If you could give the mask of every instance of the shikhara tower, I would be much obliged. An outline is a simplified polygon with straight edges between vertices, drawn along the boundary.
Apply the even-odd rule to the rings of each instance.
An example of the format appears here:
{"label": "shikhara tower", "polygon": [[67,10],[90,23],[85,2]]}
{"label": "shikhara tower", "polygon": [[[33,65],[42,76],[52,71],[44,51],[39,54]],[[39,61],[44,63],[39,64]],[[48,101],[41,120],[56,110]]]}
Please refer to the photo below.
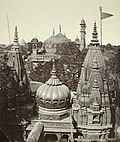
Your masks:
{"label": "shikhara tower", "polygon": [[105,73],[106,68],[104,58],[101,51],[97,37],[98,34],[96,28],[96,23],[94,23],[94,27],[93,30],[91,43],[88,51],[82,66],[81,77],[80,75],[77,91],[79,107],[78,108],[78,114],[77,120],[78,124],[78,128],[81,132],[83,136],[80,137],[84,139],[95,140],[103,139],[104,140],[109,138],[112,127],[111,120],[110,98],[109,94],[109,90]]}
{"label": "shikhara tower", "polygon": [[23,59],[22,54],[20,48],[20,46],[18,40],[18,36],[17,27],[15,27],[14,41],[13,42],[12,48],[8,55],[8,60],[7,65],[14,69],[15,71],[16,76],[15,76],[17,83],[20,83],[18,84],[22,87],[29,86],[29,82],[27,77],[26,70],[25,68]]}
{"label": "shikhara tower", "polygon": [[[27,76],[26,69],[24,65],[24,62],[22,57],[22,53],[20,49],[20,44],[19,46],[17,31],[17,27],[15,27],[15,31],[14,40],[11,51],[10,51],[8,55],[8,59],[7,64],[11,70],[11,71],[13,74],[13,79],[14,83],[16,86],[16,90],[11,95],[11,92],[9,92],[6,98],[6,109],[5,126],[6,132],[9,137],[10,140],[13,141],[24,141],[26,138],[26,136],[24,136],[25,128],[27,126],[25,126],[28,122],[29,117],[32,116],[33,110],[33,100],[31,96],[31,91],[29,81]],[[31,108],[28,108],[28,103]]]}

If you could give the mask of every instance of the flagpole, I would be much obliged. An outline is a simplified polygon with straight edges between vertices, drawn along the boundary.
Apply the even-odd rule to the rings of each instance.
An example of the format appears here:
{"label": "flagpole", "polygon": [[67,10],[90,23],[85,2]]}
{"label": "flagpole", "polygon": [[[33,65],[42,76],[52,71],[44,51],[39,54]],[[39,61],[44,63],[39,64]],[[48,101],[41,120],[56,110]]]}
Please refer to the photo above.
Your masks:
{"label": "flagpole", "polygon": [[102,14],[101,16],[102,12],[102,7],[99,7],[100,13],[100,44],[102,48]]}

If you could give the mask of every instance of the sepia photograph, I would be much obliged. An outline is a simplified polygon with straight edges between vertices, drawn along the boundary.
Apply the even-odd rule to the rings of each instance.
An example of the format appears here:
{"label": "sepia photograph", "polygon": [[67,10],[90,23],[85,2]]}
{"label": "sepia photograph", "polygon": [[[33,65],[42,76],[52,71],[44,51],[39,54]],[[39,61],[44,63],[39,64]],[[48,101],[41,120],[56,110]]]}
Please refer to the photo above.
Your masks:
{"label": "sepia photograph", "polygon": [[0,142],[120,142],[120,0],[0,0]]}

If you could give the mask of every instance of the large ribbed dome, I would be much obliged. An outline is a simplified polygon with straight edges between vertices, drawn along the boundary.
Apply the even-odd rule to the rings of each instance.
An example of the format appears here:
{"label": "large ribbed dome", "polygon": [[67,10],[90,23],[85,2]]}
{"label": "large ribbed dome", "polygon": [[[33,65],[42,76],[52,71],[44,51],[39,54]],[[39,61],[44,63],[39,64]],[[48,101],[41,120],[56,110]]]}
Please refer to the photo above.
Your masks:
{"label": "large ribbed dome", "polygon": [[38,103],[38,105],[44,108],[52,109],[56,109],[67,108],[69,106],[70,102],[70,92],[67,86],[66,86],[60,82],[56,75],[55,65],[53,61],[53,68],[51,74],[52,74],[50,79],[44,84],[39,87],[36,94],[37,99]]}

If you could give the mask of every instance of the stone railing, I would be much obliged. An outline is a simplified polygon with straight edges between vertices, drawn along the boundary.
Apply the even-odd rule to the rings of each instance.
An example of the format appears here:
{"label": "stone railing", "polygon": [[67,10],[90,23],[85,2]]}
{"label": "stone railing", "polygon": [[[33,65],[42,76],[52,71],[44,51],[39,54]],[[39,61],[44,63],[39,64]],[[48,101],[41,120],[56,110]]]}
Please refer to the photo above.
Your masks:
{"label": "stone railing", "polygon": [[44,128],[42,124],[43,123],[37,122],[36,122],[33,128],[29,134],[26,142],[43,142],[43,136]]}

